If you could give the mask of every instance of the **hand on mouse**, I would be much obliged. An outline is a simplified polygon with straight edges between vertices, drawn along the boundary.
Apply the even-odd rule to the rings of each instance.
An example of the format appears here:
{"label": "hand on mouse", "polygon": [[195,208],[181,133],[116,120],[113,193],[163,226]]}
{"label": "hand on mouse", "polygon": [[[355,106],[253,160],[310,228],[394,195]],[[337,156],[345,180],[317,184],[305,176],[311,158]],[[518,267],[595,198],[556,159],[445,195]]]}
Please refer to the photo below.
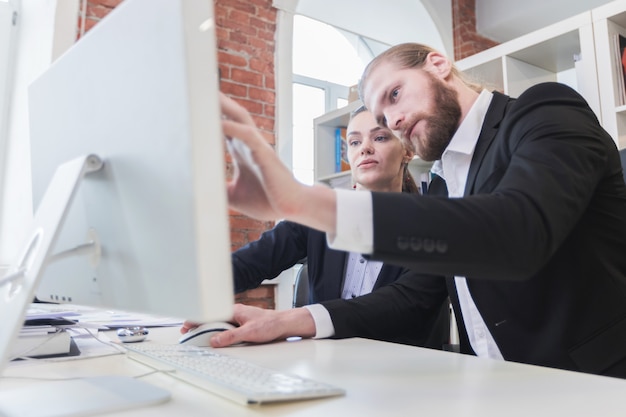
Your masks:
{"label": "hand on mouse", "polygon": [[[299,308],[277,311],[239,304],[235,304],[232,322],[236,323],[239,327],[221,332],[211,338],[210,343],[212,347],[225,347],[244,342],[261,343],[284,339],[291,336],[312,337],[316,334],[315,324],[312,317],[307,309]],[[186,321],[181,330],[184,333],[198,324]]]}
{"label": "hand on mouse", "polygon": [[181,334],[185,334],[191,330],[198,327],[201,323],[199,323],[185,320],[180,330]]}

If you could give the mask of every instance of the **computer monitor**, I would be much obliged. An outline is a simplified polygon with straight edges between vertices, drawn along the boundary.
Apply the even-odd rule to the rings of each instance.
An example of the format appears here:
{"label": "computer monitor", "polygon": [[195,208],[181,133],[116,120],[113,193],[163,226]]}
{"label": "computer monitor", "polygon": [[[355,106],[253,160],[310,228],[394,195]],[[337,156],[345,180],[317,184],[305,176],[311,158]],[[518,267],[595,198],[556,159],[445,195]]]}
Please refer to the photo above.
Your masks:
{"label": "computer monitor", "polygon": [[126,0],[82,38],[29,87],[33,201],[38,213],[21,255],[9,271],[12,281],[0,281],[0,314],[5,322],[0,328],[0,370],[7,359],[8,347],[22,325],[25,310],[35,294],[39,300],[113,308],[204,321],[229,319],[234,299],[230,254],[230,234],[226,191],[224,147],[218,93],[218,70],[212,0]]}

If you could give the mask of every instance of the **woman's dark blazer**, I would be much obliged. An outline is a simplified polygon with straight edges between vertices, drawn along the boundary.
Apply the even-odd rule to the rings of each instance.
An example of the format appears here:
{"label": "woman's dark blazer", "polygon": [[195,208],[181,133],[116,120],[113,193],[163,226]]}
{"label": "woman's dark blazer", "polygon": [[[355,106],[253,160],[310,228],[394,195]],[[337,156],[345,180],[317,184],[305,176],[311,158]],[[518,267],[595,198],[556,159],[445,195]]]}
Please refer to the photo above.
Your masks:
{"label": "woman's dark blazer", "polygon": [[[372,258],[409,267],[427,274],[446,276],[446,282],[433,276],[404,278],[372,294],[352,300],[323,302],[331,315],[338,337],[391,335],[419,325],[426,311],[448,294],[458,319],[462,318],[453,276],[465,276],[473,300],[506,360],[573,370],[626,377],[626,191],[618,152],[612,139],[600,126],[594,114],[582,97],[570,88],[556,83],[547,83],[530,88],[516,100],[495,92],[482,128],[470,167],[464,199],[373,193],[374,251]],[[472,353],[462,319],[458,320],[463,352]],[[371,327],[371,317],[387,317],[376,327]],[[424,297],[431,293],[436,302]]]}
{"label": "woman's dark blazer", "polygon": [[[232,257],[233,272],[236,293],[258,287],[263,280],[276,278],[280,273],[306,258],[308,267],[309,283],[309,304],[341,298],[347,253],[330,249],[326,242],[326,234],[310,228],[283,220],[272,229],[264,232],[260,238],[233,252]],[[413,331],[380,339],[441,349],[442,345],[449,339],[448,303],[441,301],[430,318],[426,319],[428,331],[424,332],[417,328]],[[408,269],[397,265],[384,264],[373,289],[374,291],[397,280],[401,277],[415,277],[415,273]]]}

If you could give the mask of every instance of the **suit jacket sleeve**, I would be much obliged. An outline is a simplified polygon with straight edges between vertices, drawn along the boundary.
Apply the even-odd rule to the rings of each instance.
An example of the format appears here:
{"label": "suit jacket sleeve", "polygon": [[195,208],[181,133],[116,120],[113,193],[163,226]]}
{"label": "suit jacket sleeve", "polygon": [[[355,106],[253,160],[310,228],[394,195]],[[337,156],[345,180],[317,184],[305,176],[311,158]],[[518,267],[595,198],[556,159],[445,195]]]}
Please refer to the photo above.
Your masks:
{"label": "suit jacket sleeve", "polygon": [[307,256],[307,240],[309,228],[290,222],[284,221],[279,223],[272,229],[263,233],[258,240],[250,243],[232,253],[232,261],[235,289],[235,293],[258,287],[264,279],[274,279],[283,271],[291,267],[299,261]]}
{"label": "suit jacket sleeve", "polygon": [[423,340],[427,338],[432,329],[432,325],[437,318],[446,299],[447,293],[445,279],[437,276],[421,275],[409,270],[405,269],[401,276],[392,284],[384,286],[369,294],[348,300],[340,299],[328,301],[320,303],[329,311],[335,330],[335,338],[356,337],[362,337],[415,344],[415,340]]}

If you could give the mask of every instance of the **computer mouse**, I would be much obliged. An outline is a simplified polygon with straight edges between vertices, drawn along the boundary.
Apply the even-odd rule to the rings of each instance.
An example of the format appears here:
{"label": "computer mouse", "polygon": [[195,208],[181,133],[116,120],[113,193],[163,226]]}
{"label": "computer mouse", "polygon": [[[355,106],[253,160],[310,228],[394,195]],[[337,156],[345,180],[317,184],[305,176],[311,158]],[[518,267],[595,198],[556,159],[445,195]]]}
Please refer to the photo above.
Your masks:
{"label": "computer mouse", "polygon": [[144,341],[147,337],[149,333],[148,329],[144,327],[137,326],[135,327],[129,327],[121,328],[117,330],[117,334],[120,341],[124,343],[133,343],[140,342]]}
{"label": "computer mouse", "polygon": [[223,331],[236,328],[236,326],[227,322],[208,322],[210,323],[205,323],[187,332],[179,339],[179,343],[182,344],[203,347],[210,347],[210,340],[214,335]]}

